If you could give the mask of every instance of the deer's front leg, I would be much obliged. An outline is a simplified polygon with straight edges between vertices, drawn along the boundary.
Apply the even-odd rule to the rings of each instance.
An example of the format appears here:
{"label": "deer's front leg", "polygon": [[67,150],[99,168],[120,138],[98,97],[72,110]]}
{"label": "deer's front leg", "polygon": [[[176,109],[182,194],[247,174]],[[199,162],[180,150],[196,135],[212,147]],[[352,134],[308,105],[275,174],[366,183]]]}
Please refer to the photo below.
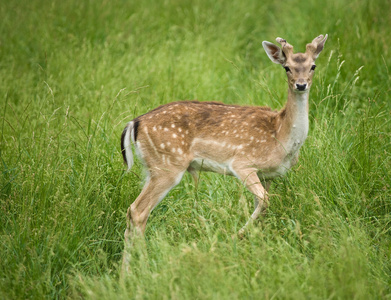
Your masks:
{"label": "deer's front leg", "polygon": [[[252,221],[258,218],[261,212],[265,210],[268,204],[268,194],[266,190],[261,183],[257,175],[257,169],[241,169],[239,170],[235,170],[237,176],[245,185],[248,190],[255,196],[256,200],[256,206],[254,211],[251,216],[250,220],[246,222],[246,223],[239,231],[239,237],[242,237],[244,235],[245,229]],[[266,185],[269,187],[269,184]]]}
{"label": "deer's front leg", "polygon": [[[271,186],[271,180],[261,180],[261,183],[262,185],[266,191],[267,195],[269,194],[270,184]],[[258,196],[254,195],[254,208],[256,208],[257,207],[259,203],[259,200]],[[264,209],[263,211],[265,211]]]}

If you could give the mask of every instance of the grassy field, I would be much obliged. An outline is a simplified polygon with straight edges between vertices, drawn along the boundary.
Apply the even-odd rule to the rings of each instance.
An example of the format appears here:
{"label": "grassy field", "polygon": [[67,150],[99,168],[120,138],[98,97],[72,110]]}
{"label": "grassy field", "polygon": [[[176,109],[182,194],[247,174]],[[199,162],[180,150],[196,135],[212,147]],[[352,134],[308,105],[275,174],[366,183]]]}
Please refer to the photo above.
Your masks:
{"label": "grassy field", "polygon": [[[130,299],[391,299],[391,96],[390,0],[348,0],[180,1],[108,1],[8,0],[0,4],[0,125],[1,129],[0,234],[0,299],[7,299]],[[329,38],[319,59],[310,98],[310,131],[297,165],[286,177],[273,181],[270,206],[264,218],[249,228],[244,239],[238,239],[236,234],[252,211],[252,196],[233,178],[203,172],[197,191],[188,174],[152,213],[147,226],[145,241],[138,241],[132,250],[131,271],[123,278],[119,277],[126,210],[141,190],[142,169],[138,161],[131,173],[125,173],[120,150],[120,136],[126,122],[160,104],[185,99],[214,100],[237,104],[266,105],[278,110],[284,105],[287,94],[285,70],[270,62],[261,45],[263,40],[274,41],[277,36],[285,38],[300,52],[315,36],[326,33]]]}

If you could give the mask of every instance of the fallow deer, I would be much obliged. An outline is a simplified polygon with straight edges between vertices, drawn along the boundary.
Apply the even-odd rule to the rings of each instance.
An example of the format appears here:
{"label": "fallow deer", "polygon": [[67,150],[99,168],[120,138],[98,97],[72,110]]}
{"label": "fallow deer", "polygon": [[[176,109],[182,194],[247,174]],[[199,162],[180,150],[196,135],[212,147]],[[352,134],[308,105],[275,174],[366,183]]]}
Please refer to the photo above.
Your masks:
{"label": "fallow deer", "polygon": [[[134,119],[127,124],[122,134],[121,147],[124,160],[130,170],[133,164],[133,156],[131,147],[133,143],[137,154],[145,166],[148,174],[145,184],[140,194],[127,210],[127,227],[125,233],[125,241],[127,245],[134,231],[143,233],[150,213],[172,188],[178,184],[187,170],[197,179],[196,170],[210,171],[237,177],[257,199],[255,209],[249,221],[256,219],[268,203],[268,190],[270,180],[285,173],[297,162],[299,151],[307,136],[309,124],[308,117],[309,93],[315,68],[315,61],[323,48],[328,36],[320,35],[307,45],[305,53],[293,53],[293,47],[282,38],[276,38],[281,48],[265,40],[262,44],[271,61],[284,67],[288,80],[288,98],[285,107],[279,111],[272,111],[270,108],[232,105],[215,102],[183,101],[166,104]],[[243,233],[244,226],[239,233]]]}

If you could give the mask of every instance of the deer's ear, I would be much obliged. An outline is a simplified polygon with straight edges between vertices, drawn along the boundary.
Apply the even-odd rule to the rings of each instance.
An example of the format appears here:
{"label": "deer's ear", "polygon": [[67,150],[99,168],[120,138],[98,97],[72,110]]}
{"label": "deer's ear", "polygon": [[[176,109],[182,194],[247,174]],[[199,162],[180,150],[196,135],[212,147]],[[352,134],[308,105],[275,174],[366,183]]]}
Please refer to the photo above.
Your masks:
{"label": "deer's ear", "polygon": [[315,61],[324,47],[324,45],[328,37],[327,33],[325,36],[321,35],[320,35],[313,40],[310,44],[307,44],[307,52],[309,52],[312,56]]}
{"label": "deer's ear", "polygon": [[279,64],[284,65],[286,61],[286,58],[282,50],[277,46],[267,41],[263,41],[262,44],[262,45],[271,61],[277,64]]}
{"label": "deer's ear", "polygon": [[317,44],[317,48],[315,52],[315,54],[316,58],[317,58],[322,50],[323,50],[324,46],[325,43],[328,37],[327,33],[326,35],[323,39],[323,36],[320,37],[322,37],[320,41]]}

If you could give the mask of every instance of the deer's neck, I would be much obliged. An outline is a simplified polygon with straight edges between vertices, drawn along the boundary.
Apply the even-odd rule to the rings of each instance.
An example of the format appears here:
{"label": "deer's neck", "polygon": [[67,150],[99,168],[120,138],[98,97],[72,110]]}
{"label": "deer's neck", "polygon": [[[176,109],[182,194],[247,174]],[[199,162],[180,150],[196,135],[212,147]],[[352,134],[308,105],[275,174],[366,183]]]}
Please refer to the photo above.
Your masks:
{"label": "deer's neck", "polygon": [[303,144],[307,136],[308,132],[309,125],[308,116],[308,105],[309,91],[302,93],[296,93],[289,88],[288,95],[288,100],[286,105],[284,109],[280,111],[280,119],[279,117],[280,124],[278,124],[280,129],[277,135],[277,139],[281,142],[288,154],[295,154]]}

